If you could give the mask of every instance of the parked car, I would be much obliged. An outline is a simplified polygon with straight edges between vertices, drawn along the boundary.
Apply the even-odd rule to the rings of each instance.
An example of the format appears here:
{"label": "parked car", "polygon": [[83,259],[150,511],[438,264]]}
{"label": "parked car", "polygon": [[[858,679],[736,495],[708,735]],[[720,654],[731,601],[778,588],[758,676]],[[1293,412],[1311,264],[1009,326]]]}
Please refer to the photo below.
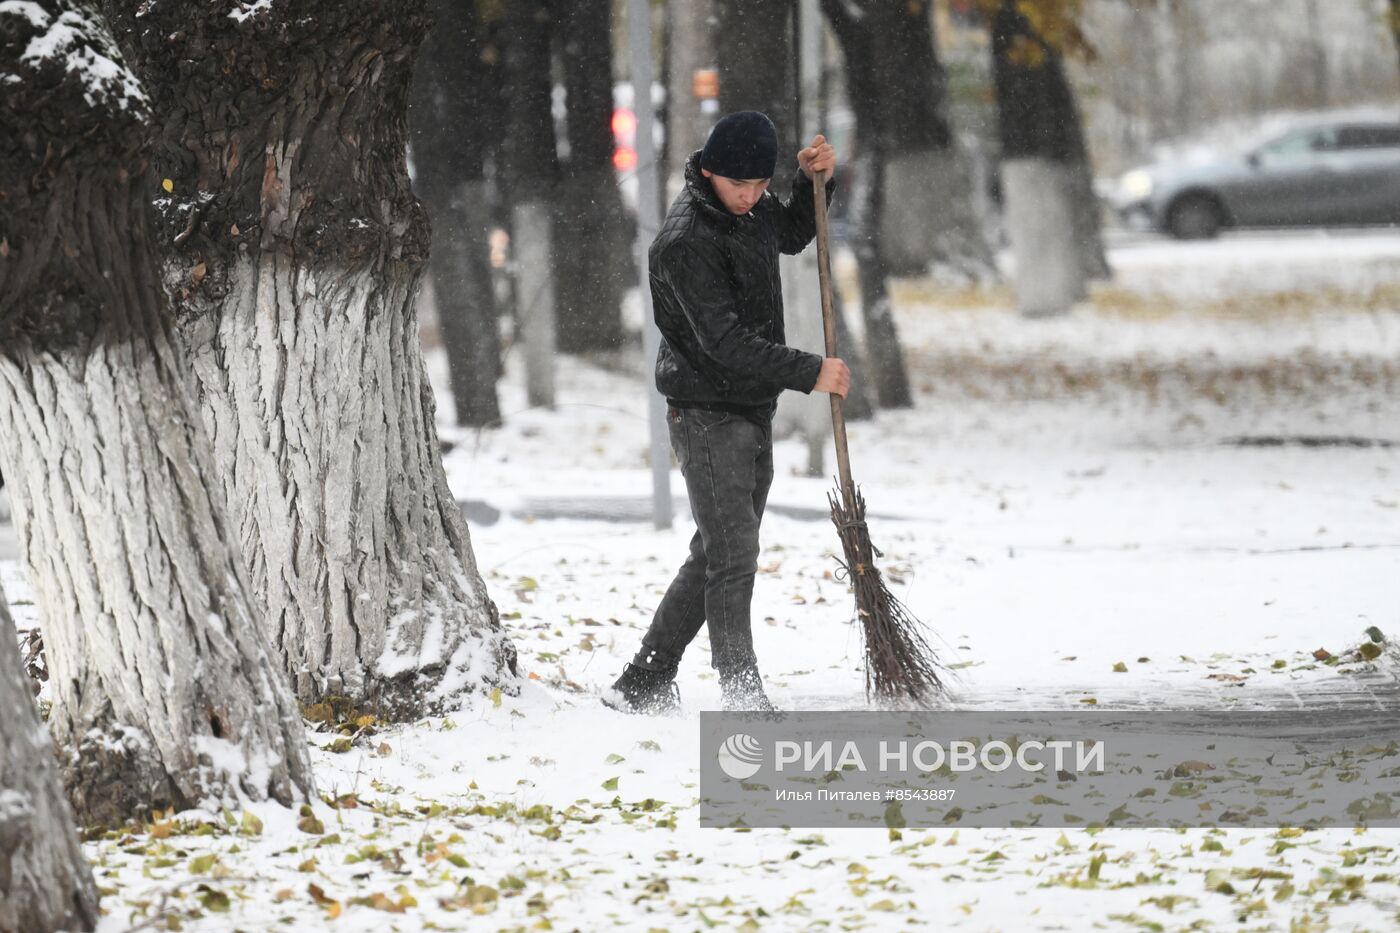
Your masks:
{"label": "parked car", "polygon": [[1223,227],[1269,227],[1400,223],[1400,123],[1349,121],[1317,124],[1291,130],[1259,146],[1194,165],[1163,164],[1135,170],[1122,176],[1109,200],[1129,226],[1153,228],[1183,239],[1213,238]]}

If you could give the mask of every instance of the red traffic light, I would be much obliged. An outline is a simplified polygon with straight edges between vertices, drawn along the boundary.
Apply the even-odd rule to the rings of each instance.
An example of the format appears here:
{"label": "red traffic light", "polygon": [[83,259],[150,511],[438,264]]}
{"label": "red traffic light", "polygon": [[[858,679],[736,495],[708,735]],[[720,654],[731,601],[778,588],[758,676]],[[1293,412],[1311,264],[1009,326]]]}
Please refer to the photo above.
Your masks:
{"label": "red traffic light", "polygon": [[637,164],[638,158],[636,150],[629,146],[620,146],[614,149],[612,160],[616,169],[620,171],[628,171],[635,168]]}
{"label": "red traffic light", "polygon": [[617,140],[629,143],[633,141],[637,126],[637,121],[635,115],[630,109],[620,108],[613,111],[611,122],[612,132]]}

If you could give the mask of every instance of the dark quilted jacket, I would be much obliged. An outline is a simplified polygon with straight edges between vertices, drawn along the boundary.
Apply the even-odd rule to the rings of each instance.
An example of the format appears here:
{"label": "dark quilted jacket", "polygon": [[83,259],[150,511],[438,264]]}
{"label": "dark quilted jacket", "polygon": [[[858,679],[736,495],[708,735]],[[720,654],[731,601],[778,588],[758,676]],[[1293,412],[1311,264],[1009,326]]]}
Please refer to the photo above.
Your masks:
{"label": "dark quilted jacket", "polygon": [[[812,183],[800,170],[793,181],[791,199],[784,202],[769,190],[746,216],[730,215],[699,170],[699,151],[692,154],[686,165],[686,187],[672,205],[649,251],[649,274],[655,319],[662,337],[656,364],[656,386],[672,403],[701,408],[708,403],[759,408],[771,404],[784,388],[810,393],[816,384],[823,357],[786,346],[778,256],[800,253],[816,235]],[[834,185],[828,182],[826,193],[829,202]]]}

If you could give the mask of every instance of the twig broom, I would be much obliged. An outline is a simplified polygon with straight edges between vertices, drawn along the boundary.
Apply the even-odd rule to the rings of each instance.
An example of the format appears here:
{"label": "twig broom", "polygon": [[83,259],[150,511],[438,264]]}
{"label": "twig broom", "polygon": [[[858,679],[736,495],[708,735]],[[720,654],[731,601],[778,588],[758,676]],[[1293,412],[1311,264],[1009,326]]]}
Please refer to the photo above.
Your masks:
{"label": "twig broom", "polygon": [[[866,698],[927,704],[943,692],[944,686],[938,675],[940,663],[921,632],[923,626],[887,588],[874,561],[883,554],[872,544],[867,525],[865,500],[852,479],[841,396],[830,395],[834,438],[839,470],[839,489],[828,493],[832,519],[842,543],[845,559],[841,566],[853,588],[857,613],[862,625],[866,665]],[[815,181],[816,240],[827,357],[837,357],[837,339],[832,297],[825,184],[829,173],[821,172]]]}

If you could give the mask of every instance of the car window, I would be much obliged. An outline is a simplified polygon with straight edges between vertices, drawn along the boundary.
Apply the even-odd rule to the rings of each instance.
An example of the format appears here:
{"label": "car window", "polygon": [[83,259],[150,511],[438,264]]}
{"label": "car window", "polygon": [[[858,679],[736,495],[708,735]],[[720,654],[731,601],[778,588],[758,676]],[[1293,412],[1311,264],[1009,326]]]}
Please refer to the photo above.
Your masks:
{"label": "car window", "polygon": [[1337,132],[1332,128],[1295,131],[1263,146],[1260,151],[1262,155],[1273,159],[1302,157],[1312,153],[1335,149],[1337,145]]}
{"label": "car window", "polygon": [[1364,125],[1342,127],[1339,132],[1339,147],[1345,149],[1356,149],[1400,147],[1400,125]]}

